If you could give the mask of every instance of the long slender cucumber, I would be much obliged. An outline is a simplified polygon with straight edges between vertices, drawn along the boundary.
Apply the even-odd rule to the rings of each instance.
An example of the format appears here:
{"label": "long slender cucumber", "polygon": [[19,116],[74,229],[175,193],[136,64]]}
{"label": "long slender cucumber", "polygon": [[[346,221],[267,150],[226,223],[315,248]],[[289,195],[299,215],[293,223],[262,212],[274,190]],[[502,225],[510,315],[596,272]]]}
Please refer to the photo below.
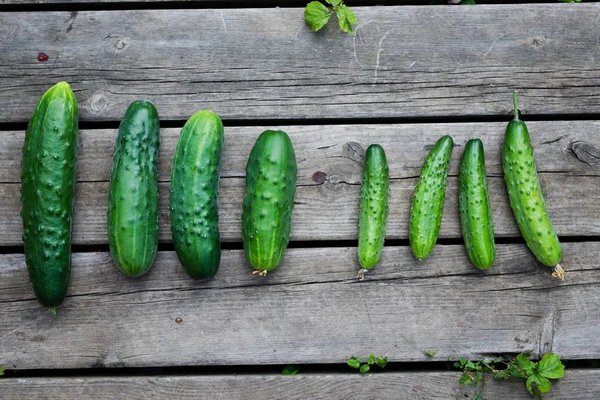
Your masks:
{"label": "long slender cucumber", "polygon": [[514,109],[514,119],[508,124],[503,149],[503,165],[504,177],[512,210],[522,235],[531,251],[540,262],[547,266],[553,267],[553,276],[564,281],[564,271],[560,263],[562,259],[562,248],[547,212],[537,172],[533,149],[526,125],[518,116],[517,94],[516,90],[513,95]]}
{"label": "long slender cucumber", "polygon": [[23,151],[21,181],[21,191],[24,252],[29,275],[37,298],[42,305],[52,307],[59,305],[65,297],[70,277],[72,226],[75,189],[75,172],[77,153],[78,121],[78,108],[76,99],[68,83],[60,82],[51,88],[42,96],[30,121],[25,136]]}
{"label": "long slender cucumber", "polygon": [[189,118],[181,131],[173,159],[170,194],[170,208],[172,237],[179,260],[190,277],[194,279],[206,279],[215,275],[219,267],[221,254],[218,220],[218,192],[220,179],[221,157],[224,140],[223,124],[217,115],[209,111],[201,111]]}
{"label": "long slender cucumber", "polygon": [[435,246],[438,236],[441,223],[446,186],[446,182],[453,145],[453,139],[449,136],[442,136],[431,149],[425,160],[419,181],[414,192],[411,210],[409,240],[413,253],[417,259],[422,260],[427,258]]}
{"label": "long slender cucumber", "polygon": [[289,238],[296,185],[296,177],[297,169],[294,148],[288,135],[282,131],[267,130],[260,135],[252,149],[246,166],[246,191],[243,204],[242,217],[242,233],[245,255],[247,260],[256,271],[252,273],[264,276],[279,265],[283,259],[288,244]]}
{"label": "long slender cucumber", "polygon": [[137,277],[147,272],[155,260],[158,241],[158,187],[157,166],[159,142],[159,119],[157,110],[150,101],[138,100],[130,104],[121,122],[115,147],[109,190],[109,203],[107,221],[110,253],[118,269],[128,277]]}
{"label": "long slender cucumber", "polygon": [[459,204],[462,232],[465,244],[466,251],[472,263],[479,269],[487,269],[491,267],[494,261],[496,253],[491,209],[488,191],[483,143],[478,138],[467,141],[460,166],[459,181]]}
{"label": "long slender cucumber", "polygon": [[388,211],[390,177],[385,151],[382,146],[375,144],[369,146],[366,152],[363,173],[360,196],[359,240],[358,257],[361,268],[358,274],[358,279],[364,279],[364,274],[375,266],[379,260],[384,244]]}

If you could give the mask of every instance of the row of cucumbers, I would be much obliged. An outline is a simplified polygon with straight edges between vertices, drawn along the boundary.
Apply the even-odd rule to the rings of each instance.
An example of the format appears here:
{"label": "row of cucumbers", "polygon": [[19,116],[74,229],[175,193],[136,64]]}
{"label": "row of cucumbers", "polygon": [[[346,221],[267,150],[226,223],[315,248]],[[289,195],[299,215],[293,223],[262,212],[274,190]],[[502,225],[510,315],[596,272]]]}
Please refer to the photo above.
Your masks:
{"label": "row of cucumbers", "polygon": [[[525,123],[518,118],[517,96],[516,91],[513,96],[514,106],[514,119],[508,124],[503,149],[503,171],[512,210],[523,237],[538,261],[553,268],[553,276],[564,280],[564,272],[561,266],[562,250],[556,233],[547,214],[534,159],[533,149]],[[487,269],[492,266],[496,253],[492,215],[488,192],[483,144],[478,138],[467,142],[460,165],[459,180],[459,202],[461,225],[466,251],[472,263],[479,269]],[[427,259],[436,244],[441,223],[447,177],[453,144],[451,136],[444,136],[433,146],[424,163],[419,181],[413,195],[411,211],[409,240],[414,256],[420,260]],[[361,269],[357,277],[363,279],[365,273],[376,265],[380,257],[384,241],[388,208],[389,186],[389,173],[384,149],[378,145],[371,145],[366,152],[360,200],[359,245],[358,252]]]}
{"label": "row of cucumbers", "polygon": [[[64,299],[69,281],[78,127],[78,105],[68,83],[60,82],[48,90],[41,98],[27,128],[23,150],[21,198],[22,202],[23,238],[27,268],[37,298],[44,306],[55,307]],[[111,256],[120,271],[131,278],[148,272],[156,257],[158,238],[158,185],[157,166],[159,142],[159,118],[155,108],[149,101],[135,101],[128,108],[119,127],[110,182],[107,223]],[[218,225],[218,193],[224,136],[221,118],[209,111],[201,111],[190,118],[182,129],[173,159],[170,193],[171,230],[176,253],[186,272],[195,280],[214,277],[220,263],[220,241]],[[246,168],[246,188],[242,216],[242,232],[245,256],[257,274],[263,276],[280,264],[288,244],[296,184],[296,158],[290,138],[285,132],[268,130],[261,134],[251,151]],[[526,126],[518,118],[515,94],[515,119],[508,126],[504,152],[504,171],[512,209],[527,244],[541,263],[555,267],[555,275],[562,278],[560,245],[546,213]],[[465,243],[470,260],[479,268],[490,268],[495,256],[494,234],[487,188],[482,142],[476,139],[467,143],[460,170],[460,212]],[[410,242],[414,255],[421,260],[428,256],[436,242],[440,226],[449,163],[453,142],[449,136],[444,136],[431,150],[426,160],[413,199],[410,228]],[[388,210],[389,172],[384,150],[377,144],[367,149],[360,198],[359,247],[360,276],[377,264],[383,247]]]}

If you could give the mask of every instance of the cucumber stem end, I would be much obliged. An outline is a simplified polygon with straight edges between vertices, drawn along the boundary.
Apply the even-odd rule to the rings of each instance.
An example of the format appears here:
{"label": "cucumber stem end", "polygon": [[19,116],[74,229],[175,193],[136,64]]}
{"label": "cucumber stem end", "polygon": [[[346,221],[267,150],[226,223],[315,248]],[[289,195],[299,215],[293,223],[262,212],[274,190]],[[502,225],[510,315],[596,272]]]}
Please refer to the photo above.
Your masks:
{"label": "cucumber stem end", "polygon": [[514,120],[519,120],[518,107],[517,95],[518,91],[516,89],[513,93],[514,112]]}
{"label": "cucumber stem end", "polygon": [[267,276],[267,271],[265,270],[256,270],[252,272],[253,275],[257,275],[261,277],[263,277]]}
{"label": "cucumber stem end", "polygon": [[364,276],[368,271],[368,270],[363,268],[361,269],[360,269],[357,275],[357,278],[360,280],[364,280]]}
{"label": "cucumber stem end", "polygon": [[552,276],[561,280],[562,281],[564,281],[564,271],[561,265],[559,264],[558,264],[554,267],[553,271]]}

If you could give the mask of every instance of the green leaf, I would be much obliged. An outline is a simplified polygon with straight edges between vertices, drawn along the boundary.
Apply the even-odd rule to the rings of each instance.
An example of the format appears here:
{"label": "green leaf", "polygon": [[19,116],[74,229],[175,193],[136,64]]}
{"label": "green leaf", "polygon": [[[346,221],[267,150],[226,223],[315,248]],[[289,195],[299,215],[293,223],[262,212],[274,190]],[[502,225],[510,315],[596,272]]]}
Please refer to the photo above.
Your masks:
{"label": "green leaf", "polygon": [[465,0],[461,1],[460,5],[474,5],[476,4],[474,0]]}
{"label": "green leaf", "polygon": [[423,351],[424,354],[429,357],[435,357],[435,355],[439,352],[437,351]]}
{"label": "green leaf", "polygon": [[375,357],[374,353],[371,353],[368,358],[368,361],[367,361],[369,365],[373,365],[375,362]]}
{"label": "green leaf", "polygon": [[342,3],[342,0],[324,0],[333,7],[335,7]]}
{"label": "green leaf", "polygon": [[507,379],[511,378],[511,375],[509,370],[507,368],[506,370],[496,371],[498,372],[494,373],[494,378],[497,379]]}
{"label": "green leaf", "polygon": [[347,364],[351,367],[355,369],[359,369],[362,362],[362,361],[360,358],[356,357],[352,357],[347,360]]}
{"label": "green leaf", "polygon": [[479,371],[478,371],[474,380],[475,385],[476,384],[482,381],[483,379],[483,373]]}
{"label": "green leaf", "polygon": [[330,10],[324,5],[318,1],[313,1],[308,3],[305,9],[304,14],[306,23],[308,24],[312,31],[317,31],[321,29],[328,21],[332,14]]}
{"label": "green leaf", "polygon": [[550,381],[546,378],[538,374],[533,374],[526,380],[526,385],[528,390],[531,394],[535,394],[537,390],[541,393],[545,393],[549,391],[552,385]]}
{"label": "green leaf", "polygon": [[50,307],[49,310],[52,315],[56,316],[57,312],[56,314],[56,308],[54,307]]}
{"label": "green leaf", "polygon": [[493,361],[489,358],[484,358],[482,361],[483,364],[487,364],[486,365],[491,363]]}
{"label": "green leaf", "polygon": [[473,382],[473,381],[472,377],[468,374],[464,373],[459,379],[459,384],[463,386],[470,386]]}
{"label": "green leaf", "polygon": [[334,10],[338,19],[338,22],[341,29],[351,35],[354,33],[352,25],[358,23],[355,14],[344,4],[340,2],[338,5],[334,6]]}
{"label": "green leaf", "polygon": [[560,356],[553,353],[546,353],[540,361],[538,365],[537,371],[540,375],[550,379],[558,379],[564,377],[564,366],[560,360]]}
{"label": "green leaf", "polygon": [[482,394],[478,394],[476,395],[471,399],[474,400],[483,400],[483,398]]}
{"label": "green leaf", "polygon": [[535,363],[528,359],[526,355],[522,353],[521,353],[513,360],[515,365],[528,376],[534,373]]}
{"label": "green leaf", "polygon": [[4,367],[0,367],[0,376],[4,375],[5,371],[5,368]]}
{"label": "green leaf", "polygon": [[468,360],[466,358],[462,357],[459,360],[461,367],[464,367]]}
{"label": "green leaf", "polygon": [[466,367],[472,369],[476,369],[476,368],[475,364],[471,361],[470,360],[466,362]]}
{"label": "green leaf", "polygon": [[380,356],[375,359],[375,363],[381,368],[385,368],[387,365],[388,361],[387,356]]}
{"label": "green leaf", "polygon": [[299,366],[295,365],[289,365],[285,367],[282,372],[282,375],[287,376],[292,376],[297,374],[299,370]]}
{"label": "green leaf", "polygon": [[360,373],[366,373],[370,370],[370,366],[367,364],[362,364],[364,365],[360,366]]}

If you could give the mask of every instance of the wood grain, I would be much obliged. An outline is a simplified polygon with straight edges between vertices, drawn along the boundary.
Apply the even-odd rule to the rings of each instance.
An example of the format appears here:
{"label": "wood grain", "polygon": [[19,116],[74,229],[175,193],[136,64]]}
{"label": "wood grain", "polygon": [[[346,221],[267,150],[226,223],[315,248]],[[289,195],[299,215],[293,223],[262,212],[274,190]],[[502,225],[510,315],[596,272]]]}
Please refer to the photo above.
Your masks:
{"label": "wood grain", "polygon": [[[599,358],[600,347],[594,339],[600,324],[598,267],[599,242],[564,243],[566,280],[561,282],[551,278],[551,269],[536,263],[525,245],[499,245],[496,264],[489,271],[479,271],[469,263],[462,246],[437,246],[429,260],[416,262],[408,247],[386,247],[379,265],[361,282],[355,278],[358,267],[355,248],[289,249],[282,265],[263,280],[253,275],[240,250],[224,250],[220,270],[214,279],[204,282],[190,281],[172,252],[162,252],[148,274],[139,279],[128,279],[118,272],[107,253],[79,253],[74,255],[71,284],[67,298],[55,317],[37,303],[30,288],[22,254],[0,255],[0,364],[10,369],[168,366],[197,365],[236,365],[306,363],[342,363],[351,355],[387,354],[391,361],[444,361],[450,356],[482,357],[492,354],[531,351],[534,356],[553,350],[565,359]],[[433,358],[423,355],[424,350],[439,351]]]}
{"label": "wood grain", "polygon": [[[512,90],[521,88],[520,105],[525,114],[600,114],[600,70],[597,65],[598,42],[593,32],[600,14],[600,4],[482,5],[475,7],[355,7],[358,22],[355,36],[349,36],[332,23],[316,34],[305,25],[302,8],[195,10],[136,10],[69,12],[0,13],[0,52],[3,56],[0,65],[0,122],[26,122],[43,92],[58,80],[70,81],[80,104],[80,118],[85,121],[114,121],[120,119],[128,103],[141,97],[155,102],[162,119],[184,120],[200,109],[211,109],[227,120],[279,119],[382,118],[501,115],[510,114]],[[38,62],[39,51],[50,56],[47,62]]]}
{"label": "wood grain", "polygon": [[[406,239],[411,198],[424,159],[434,142],[444,134],[452,134],[456,144],[450,170],[449,187],[441,232],[441,238],[456,238],[461,237],[457,201],[457,178],[459,161],[466,141],[474,137],[481,137],[484,142],[496,233],[500,237],[518,236],[518,231],[509,208],[501,171],[501,150],[505,127],[504,123],[282,126],[292,137],[298,160],[298,184],[291,237],[293,241],[306,240],[336,240],[357,239],[359,194],[364,151],[373,141],[382,144],[386,150],[392,179],[388,239]],[[561,236],[591,236],[600,234],[600,221],[580,216],[600,214],[600,202],[592,201],[600,189],[600,165],[588,162],[572,150],[573,143],[585,144],[588,149],[600,147],[600,122],[588,121],[530,122],[530,128],[543,187],[552,220]],[[107,194],[116,130],[83,130],[81,136],[78,169],[78,181],[74,231],[74,244],[107,244],[106,223]],[[250,149],[258,136],[266,127],[227,127],[220,194],[220,228],[223,241],[241,241],[241,206],[244,190],[245,166]],[[21,226],[19,192],[19,178],[23,132],[5,132],[6,142],[0,150],[0,224],[0,243],[7,245],[21,245]],[[160,241],[170,242],[170,224],[168,208],[168,190],[172,155],[178,138],[179,129],[163,129],[159,165],[160,193]]]}
{"label": "wood grain", "polygon": [[[296,193],[290,241],[317,240],[355,240],[358,234],[359,196],[360,184],[348,184],[342,181],[327,181],[321,185],[299,186]],[[600,202],[589,200],[597,198],[600,185],[600,176],[573,176],[552,173],[540,175],[549,215],[559,236],[600,236],[600,220],[589,216],[600,215]],[[77,185],[73,238],[73,244],[107,244],[106,217],[108,190],[108,182],[81,183]],[[225,179],[221,181],[219,205],[219,224],[222,242],[241,242],[241,216],[244,191],[244,179]],[[408,235],[411,200],[417,178],[391,180],[389,210],[386,239],[406,239]],[[4,245],[21,245],[22,222],[20,217],[19,184],[0,184],[0,242]],[[488,181],[496,237],[519,237],[519,232],[510,209],[503,179],[499,177],[490,177]],[[440,238],[461,238],[461,234],[458,207],[458,179],[452,176],[448,181]],[[160,183],[159,188],[159,242],[171,242],[170,219],[168,209],[169,183]]]}
{"label": "wood grain", "polygon": [[[299,185],[314,185],[320,183],[318,176],[321,171],[321,180],[342,181],[352,184],[360,183],[362,175],[362,165],[366,148],[373,143],[380,143],[386,151],[392,180],[419,177],[424,159],[432,145],[443,135],[451,135],[455,144],[449,175],[458,175],[458,165],[465,143],[472,138],[481,138],[485,148],[487,173],[498,177],[502,174],[501,155],[507,122],[491,123],[378,124],[314,125],[295,125],[232,127],[226,126],[222,168],[222,178],[245,178],[245,167],[251,148],[261,132],[267,129],[283,130],[290,135],[297,155],[298,170],[297,181]],[[596,162],[600,154],[600,121],[527,121],[539,171],[575,175],[600,175],[600,161]],[[117,129],[91,129],[80,131],[77,171],[77,180],[81,182],[109,181]],[[7,131],[0,133],[4,143],[0,148],[0,183],[20,183],[21,151],[24,139],[24,131]],[[161,132],[161,140],[159,158],[159,181],[170,182],[172,158],[181,128],[163,128]]]}
{"label": "wood grain", "polygon": [[[5,400],[59,398],[64,400],[90,398],[101,400],[111,400],[117,398],[166,400],[175,397],[182,399],[202,399],[221,400],[254,398],[267,400],[290,399],[332,400],[339,399],[376,399],[385,400],[410,399],[419,400],[471,398],[474,394],[473,389],[467,389],[458,385],[459,372],[394,372],[357,376],[353,374],[305,374],[290,377],[276,375],[248,375],[230,376],[224,375],[188,376],[112,377],[58,378],[25,378],[0,380],[0,388]],[[565,378],[553,384],[551,391],[543,399],[575,399],[590,400],[597,399],[600,394],[598,382],[600,371],[587,369],[567,369]],[[502,400],[506,399],[527,400],[531,399],[522,381],[498,381],[489,379],[483,396],[487,400]]]}

